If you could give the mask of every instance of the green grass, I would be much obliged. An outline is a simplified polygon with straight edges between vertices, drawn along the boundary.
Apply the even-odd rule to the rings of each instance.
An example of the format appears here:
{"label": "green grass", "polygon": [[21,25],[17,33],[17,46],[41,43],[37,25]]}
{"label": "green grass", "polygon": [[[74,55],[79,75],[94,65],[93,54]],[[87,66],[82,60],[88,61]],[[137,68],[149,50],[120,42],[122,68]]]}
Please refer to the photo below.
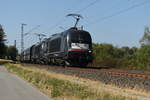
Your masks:
{"label": "green grass", "polygon": [[115,95],[102,91],[93,90],[87,86],[78,84],[77,83],[73,83],[69,81],[63,80],[58,79],[50,76],[45,73],[40,73],[35,71],[29,70],[26,69],[22,67],[18,67],[14,65],[10,64],[7,64],[6,67],[8,71],[14,73],[31,83],[41,90],[46,90],[46,94],[47,94],[52,97],[56,98],[57,97],[68,97],[72,96],[78,99],[74,99],[76,100],[136,100],[134,99],[118,95]]}

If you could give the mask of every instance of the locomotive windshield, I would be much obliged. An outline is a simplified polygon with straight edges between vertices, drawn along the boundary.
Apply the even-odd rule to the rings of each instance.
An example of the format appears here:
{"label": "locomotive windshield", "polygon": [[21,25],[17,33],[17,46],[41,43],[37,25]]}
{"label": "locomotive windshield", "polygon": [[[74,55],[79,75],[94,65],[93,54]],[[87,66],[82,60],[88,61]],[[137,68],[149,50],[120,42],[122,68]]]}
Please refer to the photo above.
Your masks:
{"label": "locomotive windshield", "polygon": [[87,49],[91,48],[91,44],[90,46],[91,42],[91,37],[89,33],[84,31],[74,31],[76,32],[71,32],[70,34],[69,41],[70,39],[70,44],[69,44],[72,49]]}
{"label": "locomotive windshield", "polygon": [[91,42],[91,37],[89,33],[87,32],[82,31],[80,32],[75,32],[70,34],[70,41],[74,43],[85,43],[90,44]]}

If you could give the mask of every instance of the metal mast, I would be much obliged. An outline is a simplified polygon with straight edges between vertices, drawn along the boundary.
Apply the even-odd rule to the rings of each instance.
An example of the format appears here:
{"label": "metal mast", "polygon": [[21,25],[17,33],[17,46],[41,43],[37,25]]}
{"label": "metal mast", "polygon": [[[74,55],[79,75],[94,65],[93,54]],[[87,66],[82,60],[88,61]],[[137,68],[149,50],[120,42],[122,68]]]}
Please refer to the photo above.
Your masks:
{"label": "metal mast", "polygon": [[16,40],[14,40],[14,46],[16,49]]}
{"label": "metal mast", "polygon": [[24,50],[24,26],[28,24],[23,24],[25,23],[21,24],[21,54]]}

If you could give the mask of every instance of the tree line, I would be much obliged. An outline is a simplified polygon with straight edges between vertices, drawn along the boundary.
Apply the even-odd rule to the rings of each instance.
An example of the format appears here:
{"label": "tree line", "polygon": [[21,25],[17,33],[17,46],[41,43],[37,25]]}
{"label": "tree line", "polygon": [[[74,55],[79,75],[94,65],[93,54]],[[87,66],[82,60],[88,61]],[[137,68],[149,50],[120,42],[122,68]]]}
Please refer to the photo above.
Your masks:
{"label": "tree line", "polygon": [[141,45],[140,48],[135,47],[131,47],[131,48],[126,46],[122,47],[113,46],[112,44],[107,44],[103,43],[103,44],[94,43],[93,46],[93,60],[94,58],[92,65],[94,66],[105,67],[120,68],[133,69],[137,69],[150,70],[150,32],[148,27],[145,27],[144,35],[143,36],[140,41],[139,41]]}
{"label": "tree line", "polygon": [[0,27],[0,59],[5,59],[16,60],[16,59],[18,52],[17,48],[14,46],[8,46],[5,44],[6,40],[6,33],[5,33],[3,28],[1,24]]}

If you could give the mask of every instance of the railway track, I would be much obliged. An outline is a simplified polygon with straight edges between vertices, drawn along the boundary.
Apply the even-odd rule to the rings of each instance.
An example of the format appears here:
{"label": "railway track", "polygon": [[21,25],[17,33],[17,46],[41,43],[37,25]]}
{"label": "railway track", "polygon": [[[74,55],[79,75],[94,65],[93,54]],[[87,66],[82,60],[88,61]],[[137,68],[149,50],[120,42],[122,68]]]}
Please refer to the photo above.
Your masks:
{"label": "railway track", "polygon": [[73,67],[75,68],[68,67],[68,69],[77,70],[87,71],[92,72],[100,72],[110,74],[117,75],[121,75],[128,76],[137,77],[150,78],[150,74],[137,73],[133,72],[135,73],[131,72],[123,72],[113,71],[107,70],[93,69],[92,68],[88,69],[78,68]]}
{"label": "railway track", "polygon": [[57,66],[43,65],[39,64],[41,65],[37,64],[26,64],[29,65],[35,65],[40,67],[41,68],[49,68],[50,67],[55,68],[59,68],[73,70],[77,70],[91,72],[100,72],[108,74],[117,75],[129,76],[134,77],[135,77],[150,78],[150,72],[146,71],[142,71],[130,70],[125,70],[119,69],[121,70],[116,69],[112,69],[107,67],[106,68],[102,67],[104,68],[98,67],[89,67],[91,68],[87,67],[71,67]]}

